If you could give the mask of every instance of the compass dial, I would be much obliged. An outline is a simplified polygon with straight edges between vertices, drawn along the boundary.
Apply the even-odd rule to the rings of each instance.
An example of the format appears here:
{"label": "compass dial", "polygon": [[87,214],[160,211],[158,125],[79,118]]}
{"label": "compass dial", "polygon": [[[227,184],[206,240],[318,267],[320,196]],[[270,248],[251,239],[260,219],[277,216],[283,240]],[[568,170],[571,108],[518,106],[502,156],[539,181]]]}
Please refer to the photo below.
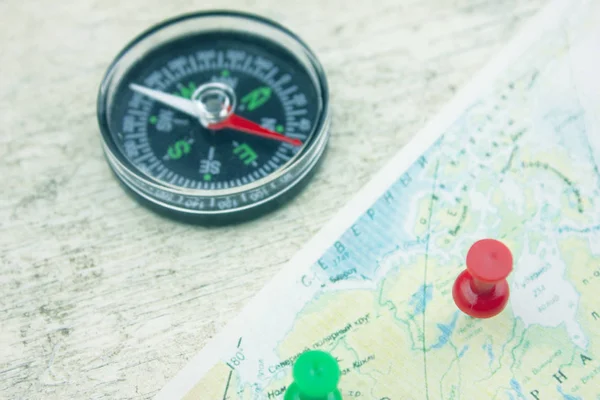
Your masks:
{"label": "compass dial", "polygon": [[189,15],[164,23],[140,36],[121,53],[107,74],[99,96],[99,118],[109,162],[123,183],[144,199],[162,208],[186,215],[221,216],[255,208],[287,193],[308,175],[320,157],[328,134],[327,89],[324,76],[315,58],[303,43],[288,31],[273,22],[245,14],[221,12]]}

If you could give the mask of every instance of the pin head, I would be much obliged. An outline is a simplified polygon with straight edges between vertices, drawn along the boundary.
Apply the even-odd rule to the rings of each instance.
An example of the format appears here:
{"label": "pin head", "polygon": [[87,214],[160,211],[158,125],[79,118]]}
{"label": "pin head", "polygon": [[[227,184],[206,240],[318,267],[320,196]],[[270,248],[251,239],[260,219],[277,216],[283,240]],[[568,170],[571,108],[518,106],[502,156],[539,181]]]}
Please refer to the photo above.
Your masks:
{"label": "pin head", "polygon": [[293,369],[293,377],[302,395],[315,398],[324,397],[336,389],[340,378],[340,370],[337,362],[334,357],[325,352],[317,351],[303,353],[297,360]]}
{"label": "pin head", "polygon": [[493,239],[483,239],[474,243],[467,253],[466,262],[467,269],[472,276],[479,281],[491,283],[500,281],[506,279],[512,270],[513,266],[513,259],[510,250],[500,241]]}
{"label": "pin head", "polygon": [[321,351],[309,351],[302,354],[296,361],[293,368],[293,381],[285,395],[285,400],[341,400],[341,396],[337,388],[341,376],[341,372],[336,359],[328,353]]}
{"label": "pin head", "polygon": [[508,302],[510,289],[506,279],[513,267],[513,259],[510,250],[500,241],[492,239],[483,239],[474,243],[468,251],[466,259],[466,270],[460,273],[454,284],[452,293],[454,301],[460,310],[469,315],[476,318],[490,318],[500,313],[505,307]]}

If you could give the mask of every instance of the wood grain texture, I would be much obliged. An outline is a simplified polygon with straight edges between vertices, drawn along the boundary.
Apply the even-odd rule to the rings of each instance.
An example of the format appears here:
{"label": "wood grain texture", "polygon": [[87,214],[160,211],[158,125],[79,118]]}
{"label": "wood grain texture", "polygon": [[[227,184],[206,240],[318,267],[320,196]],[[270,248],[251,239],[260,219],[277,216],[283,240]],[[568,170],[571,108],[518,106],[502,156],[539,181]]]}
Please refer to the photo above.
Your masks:
{"label": "wood grain texture", "polygon": [[[331,216],[452,97],[455,92],[547,1],[543,0],[395,0],[362,1],[320,0],[241,0],[219,1],[169,0],[81,0],[68,2],[5,0],[0,2],[0,174],[2,185],[0,201],[0,399],[149,399],[200,350]],[[255,12],[278,20],[298,33],[317,53],[327,71],[331,88],[333,114],[332,139],[322,167],[306,189],[287,206],[256,221],[237,226],[210,228],[184,225],[160,217],[137,205],[118,185],[103,158],[95,114],[95,100],[100,79],[112,58],[133,36],[160,20],[183,12],[212,8],[230,8]]]}

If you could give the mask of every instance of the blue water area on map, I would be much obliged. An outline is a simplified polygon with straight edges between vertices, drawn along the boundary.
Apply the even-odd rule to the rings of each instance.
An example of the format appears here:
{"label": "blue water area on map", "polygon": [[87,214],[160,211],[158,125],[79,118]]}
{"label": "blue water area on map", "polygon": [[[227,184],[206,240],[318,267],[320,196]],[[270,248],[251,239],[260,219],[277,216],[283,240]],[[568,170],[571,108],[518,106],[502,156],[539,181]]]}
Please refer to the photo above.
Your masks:
{"label": "blue water area on map", "polygon": [[595,232],[600,231],[600,225],[595,225],[597,226],[593,226],[584,228],[575,228],[567,226],[559,227],[558,230],[559,233],[567,232],[586,233]]}
{"label": "blue water area on map", "polygon": [[438,323],[437,326],[441,333],[438,339],[438,342],[432,345],[431,348],[438,349],[442,347],[447,344],[456,326],[457,321],[460,313],[456,311],[452,320],[449,324],[442,324]]}
{"label": "blue water area on map", "polygon": [[439,148],[439,140],[425,155],[419,159],[380,197],[373,204],[339,239],[335,244],[328,249],[313,267],[320,275],[324,274],[329,281],[334,282],[350,279],[373,279],[376,275],[381,263],[387,256],[403,250],[414,249],[425,251],[427,244],[426,237],[417,237],[412,233],[407,232],[407,225],[409,230],[413,231],[411,224],[417,221],[413,205],[423,197],[430,196],[433,185],[431,179],[426,177],[426,170],[429,166],[429,156],[434,148]]}
{"label": "blue water area on map", "polygon": [[409,302],[410,305],[413,306],[413,315],[423,314],[425,310],[427,304],[432,300],[433,294],[433,284],[423,285],[411,296],[411,300]]}
{"label": "blue water area on map", "polygon": [[[510,384],[511,388],[516,392],[519,398],[524,398],[521,385],[519,384],[517,380],[513,378],[512,380],[511,378]],[[512,395],[509,394],[513,399]]]}
{"label": "blue water area on map", "polygon": [[564,393],[561,386],[559,384],[557,387],[557,391],[562,395],[564,400],[582,400],[582,398],[578,396],[574,396],[567,394]]}
{"label": "blue water area on map", "polygon": [[467,346],[466,344],[461,350],[458,355],[458,358],[462,358],[466,352],[469,348],[468,344]]}
{"label": "blue water area on map", "polygon": [[493,352],[492,344],[488,342],[486,342],[482,347],[484,351],[486,351],[487,357],[488,355],[489,360],[488,364],[490,364],[494,361],[495,357],[494,353]]}

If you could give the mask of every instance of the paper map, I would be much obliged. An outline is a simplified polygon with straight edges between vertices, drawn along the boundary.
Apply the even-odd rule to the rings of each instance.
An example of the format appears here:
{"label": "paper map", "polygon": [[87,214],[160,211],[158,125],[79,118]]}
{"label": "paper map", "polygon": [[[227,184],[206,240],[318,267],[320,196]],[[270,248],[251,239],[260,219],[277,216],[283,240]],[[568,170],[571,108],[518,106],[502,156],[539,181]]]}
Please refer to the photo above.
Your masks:
{"label": "paper map", "polygon": [[[426,127],[313,239],[214,341],[201,351],[157,396],[167,400],[282,399],[296,358],[308,348],[332,352],[342,368],[340,387],[344,399],[398,400],[403,399],[600,399],[600,104],[600,1],[570,1],[553,2]],[[455,279],[464,268],[468,247],[481,238],[498,238],[510,248],[516,265],[509,279],[511,293],[508,307],[496,317],[479,321],[460,313],[450,293]]]}

